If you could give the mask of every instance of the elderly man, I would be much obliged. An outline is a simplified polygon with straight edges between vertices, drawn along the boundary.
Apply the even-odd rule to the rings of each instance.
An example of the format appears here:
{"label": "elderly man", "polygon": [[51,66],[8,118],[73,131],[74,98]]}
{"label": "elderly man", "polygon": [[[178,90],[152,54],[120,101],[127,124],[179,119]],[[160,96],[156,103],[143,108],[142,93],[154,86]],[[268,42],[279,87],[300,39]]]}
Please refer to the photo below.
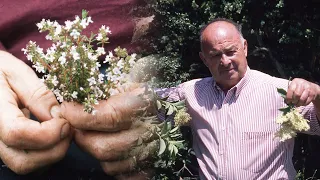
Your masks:
{"label": "elderly man", "polygon": [[274,138],[275,132],[279,129],[279,125],[274,121],[281,113],[278,109],[285,106],[284,99],[277,93],[277,88],[287,89],[286,102],[300,106],[302,115],[310,121],[310,130],[304,133],[320,135],[320,129],[318,120],[320,116],[320,86],[302,79],[293,79],[290,83],[286,80],[270,76],[261,72],[250,69],[247,64],[247,41],[243,38],[240,26],[231,20],[223,19],[215,19],[201,30],[201,50],[199,54],[203,62],[210,70],[212,77],[198,79],[183,83],[176,88],[167,89],[164,94],[169,96],[171,100],[186,99],[188,110],[192,117],[190,125],[193,131],[194,142],[193,146],[200,166],[200,179],[236,179],[240,180],[247,179],[294,179],[296,173],[292,163],[292,155],[294,142],[293,138],[282,143],[278,138]]}

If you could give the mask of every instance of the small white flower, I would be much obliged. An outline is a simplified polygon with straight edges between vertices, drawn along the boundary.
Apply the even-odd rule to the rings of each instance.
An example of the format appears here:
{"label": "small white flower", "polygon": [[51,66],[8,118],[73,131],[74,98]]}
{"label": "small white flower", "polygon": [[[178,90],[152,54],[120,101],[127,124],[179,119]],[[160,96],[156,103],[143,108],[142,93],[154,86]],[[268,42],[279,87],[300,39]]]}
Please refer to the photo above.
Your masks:
{"label": "small white flower", "polygon": [[96,83],[96,81],[94,77],[92,77],[86,80],[90,81],[89,82],[89,86],[95,85]]}
{"label": "small white flower", "polygon": [[21,49],[25,55],[26,54],[28,53],[28,50],[24,48]]}
{"label": "small white flower", "polygon": [[80,54],[76,52],[75,51],[72,55],[74,60],[79,60],[80,58]]}
{"label": "small white flower", "polygon": [[98,47],[96,51],[96,52],[98,56],[103,55],[106,53],[103,47]]}
{"label": "small white flower", "polygon": [[28,54],[27,57],[28,60],[32,61],[33,60],[33,56],[30,54]]}
{"label": "small white flower", "polygon": [[73,57],[74,60],[79,60],[80,59],[80,55],[77,51],[77,47],[76,46],[72,46],[70,52]]}
{"label": "small white flower", "polygon": [[103,24],[99,30],[101,32],[103,32],[107,34],[111,34],[110,28],[107,26],[107,27],[104,25]]}
{"label": "small white flower", "polygon": [[59,58],[58,60],[62,65],[65,64],[66,60],[66,54],[64,51]]}
{"label": "small white flower", "polygon": [[73,91],[72,95],[71,93],[72,98],[77,99],[77,96],[78,92],[74,91]]}
{"label": "small white flower", "polygon": [[80,20],[79,16],[77,16],[79,15],[75,16],[75,21],[74,19],[73,23],[75,23],[75,24],[79,22]]}
{"label": "small white flower", "polygon": [[67,46],[66,42],[63,42],[60,46],[60,48],[65,48]]}
{"label": "small white flower", "polygon": [[58,24],[56,27],[54,34],[56,36],[58,36],[61,32],[62,30],[61,25]]}
{"label": "small white flower", "polygon": [[74,28],[70,34],[70,36],[71,36],[75,39],[77,39],[80,35],[80,33],[75,29]]}
{"label": "small white flower", "polygon": [[109,53],[105,58],[105,62],[104,60],[103,63],[107,63],[108,61],[108,63],[111,62],[112,57],[113,59],[113,54],[110,50]]}
{"label": "small white flower", "polygon": [[73,26],[73,22],[72,22],[68,20],[66,21],[65,22],[65,29],[69,31],[72,27]]}
{"label": "small white flower", "polygon": [[82,91],[85,89],[82,87],[79,88],[81,92]]}
{"label": "small white flower", "polygon": [[35,68],[37,72],[44,73],[45,73],[45,70],[43,66],[38,62],[35,62],[37,63],[31,66]]}
{"label": "small white flower", "polygon": [[112,71],[114,74],[119,75],[121,74],[121,72],[119,68],[118,67],[114,67]]}
{"label": "small white flower", "polygon": [[82,19],[80,23],[81,26],[85,29],[88,25],[88,24],[86,20],[87,19]]}
{"label": "small white flower", "polygon": [[123,59],[120,59],[117,63],[117,67],[120,69],[122,69],[124,67],[124,63]]}
{"label": "small white flower", "polygon": [[89,15],[89,17],[87,17],[87,24],[92,23],[93,23],[92,19]]}
{"label": "small white flower", "polygon": [[99,74],[98,77],[98,81],[99,83],[103,83],[104,78],[104,74]]}
{"label": "small white flower", "polygon": [[39,30],[42,30],[46,23],[45,19],[41,19],[43,20],[35,25],[37,26]]}
{"label": "small white flower", "polygon": [[52,36],[50,36],[49,34],[45,36],[45,39],[48,40],[52,40]]}
{"label": "small white flower", "polygon": [[53,92],[56,96],[58,101],[61,103],[64,101],[63,97],[60,93],[60,90],[59,89],[55,89]]}
{"label": "small white flower", "polygon": [[59,82],[57,79],[58,78],[54,75],[51,81],[54,86],[57,86]]}
{"label": "small white flower", "polygon": [[97,56],[92,54],[91,52],[88,52],[88,58],[92,61],[96,61],[97,60]]}
{"label": "small white flower", "polygon": [[99,69],[101,66],[102,65],[98,62],[96,62],[96,70],[100,70]]}
{"label": "small white flower", "polygon": [[99,42],[100,41],[103,39],[103,35],[100,33],[99,32],[96,38]]}

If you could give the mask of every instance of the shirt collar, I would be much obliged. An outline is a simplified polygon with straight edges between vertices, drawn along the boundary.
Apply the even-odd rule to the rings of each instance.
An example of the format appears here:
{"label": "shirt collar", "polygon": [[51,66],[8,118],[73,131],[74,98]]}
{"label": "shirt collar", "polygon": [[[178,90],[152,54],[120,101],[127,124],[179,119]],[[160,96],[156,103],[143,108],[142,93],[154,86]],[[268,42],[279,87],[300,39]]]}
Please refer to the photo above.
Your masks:
{"label": "shirt collar", "polygon": [[[246,72],[243,78],[233,87],[228,91],[232,91],[235,92],[235,96],[238,97],[241,91],[248,83],[251,78],[251,70],[248,65],[246,71]],[[217,85],[215,80],[213,78],[213,87],[217,88],[220,92],[221,91],[223,90]]]}

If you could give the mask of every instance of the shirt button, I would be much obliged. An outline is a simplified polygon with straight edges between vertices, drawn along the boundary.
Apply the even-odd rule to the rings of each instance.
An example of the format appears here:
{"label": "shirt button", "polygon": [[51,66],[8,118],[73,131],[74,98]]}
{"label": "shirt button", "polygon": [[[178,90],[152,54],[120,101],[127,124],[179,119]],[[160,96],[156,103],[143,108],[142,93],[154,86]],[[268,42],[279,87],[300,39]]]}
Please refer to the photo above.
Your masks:
{"label": "shirt button", "polygon": [[220,156],[221,155],[223,155],[223,150],[221,148],[219,151]]}
{"label": "shirt button", "polygon": [[221,129],[223,131],[225,131],[225,126],[222,126]]}

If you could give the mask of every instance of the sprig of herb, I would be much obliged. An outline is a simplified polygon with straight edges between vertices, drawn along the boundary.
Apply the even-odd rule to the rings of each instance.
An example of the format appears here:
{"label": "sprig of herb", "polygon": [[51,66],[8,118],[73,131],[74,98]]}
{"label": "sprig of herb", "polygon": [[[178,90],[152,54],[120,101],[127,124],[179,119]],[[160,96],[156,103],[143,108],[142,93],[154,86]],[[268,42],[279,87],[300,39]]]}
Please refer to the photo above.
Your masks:
{"label": "sprig of herb", "polygon": [[[283,113],[276,119],[276,123],[280,125],[280,129],[275,133],[275,137],[279,137],[281,142],[282,141],[283,141],[296,137],[297,133],[297,132],[306,131],[310,129],[310,127],[308,123],[309,121],[303,117],[299,111],[292,103],[286,105],[288,106],[286,107],[278,109]],[[281,88],[277,88],[278,93],[285,99],[287,94],[286,90],[285,90]]]}

